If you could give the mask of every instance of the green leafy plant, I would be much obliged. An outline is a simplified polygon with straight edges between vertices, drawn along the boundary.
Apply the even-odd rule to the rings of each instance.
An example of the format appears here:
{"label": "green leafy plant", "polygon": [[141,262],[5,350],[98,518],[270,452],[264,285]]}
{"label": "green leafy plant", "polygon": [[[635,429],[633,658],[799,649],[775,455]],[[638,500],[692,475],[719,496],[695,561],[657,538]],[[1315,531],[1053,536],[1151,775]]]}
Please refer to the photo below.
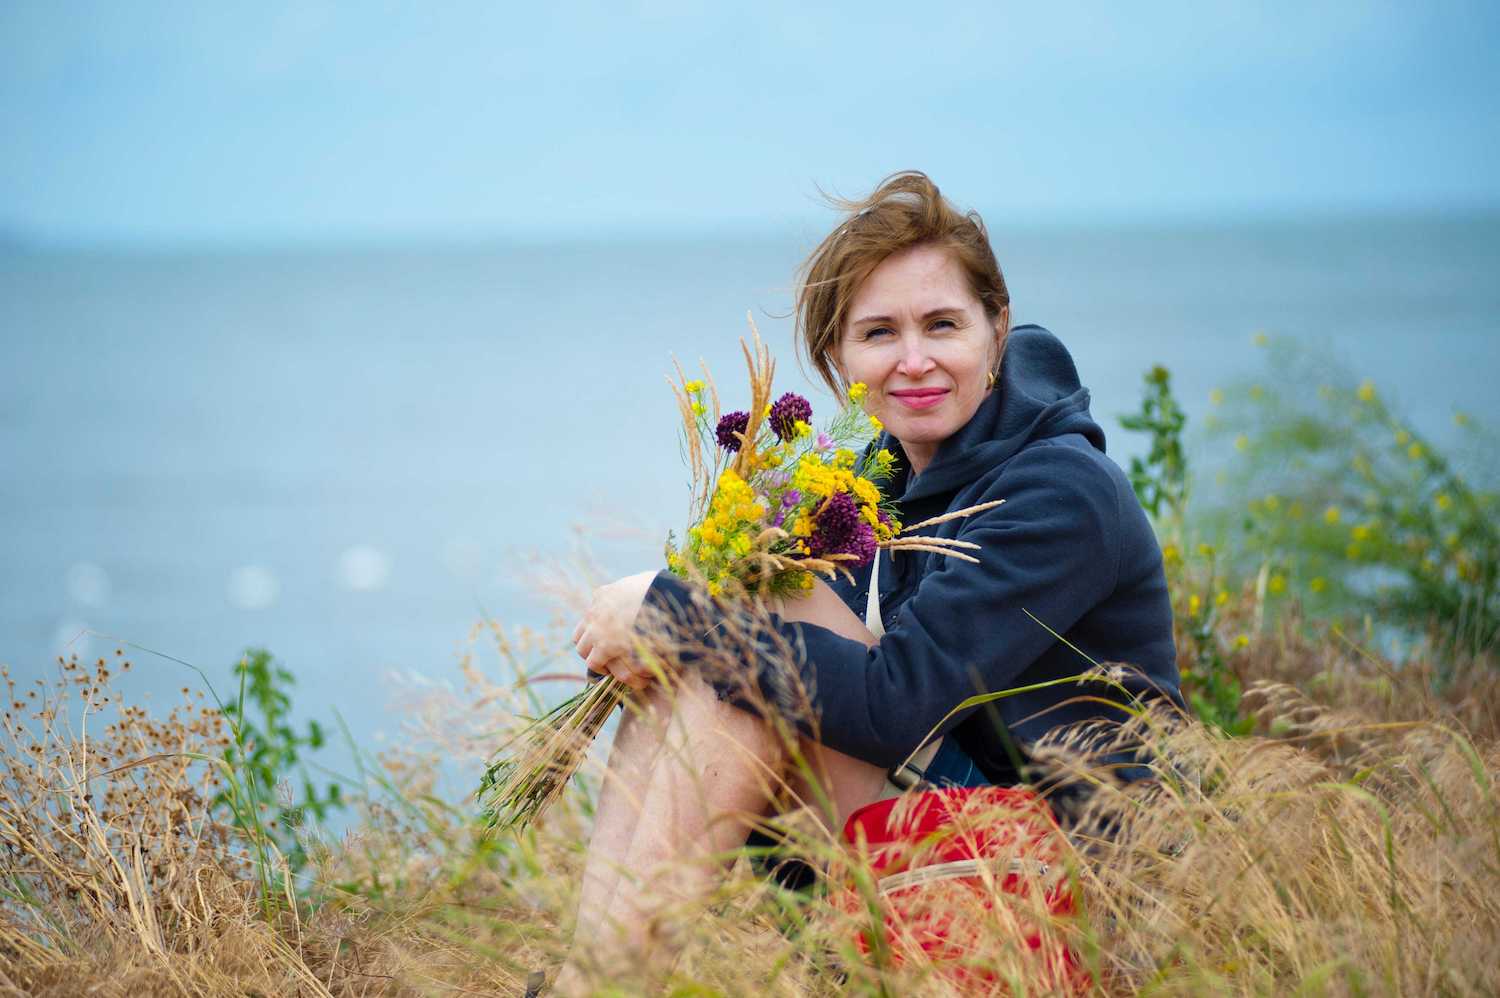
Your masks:
{"label": "green leafy plant", "polygon": [[1219,522],[1244,531],[1241,571],[1263,573],[1268,595],[1293,594],[1324,615],[1368,616],[1405,635],[1429,635],[1448,662],[1494,654],[1500,647],[1500,498],[1493,465],[1494,443],[1470,417],[1457,413],[1457,456],[1450,456],[1400,414],[1371,381],[1356,378],[1286,338],[1266,340],[1268,376],[1216,394],[1215,436],[1234,436],[1234,457],[1225,475],[1227,501],[1220,503]]}
{"label": "green leafy plant", "polygon": [[1144,392],[1139,411],[1119,418],[1124,429],[1149,434],[1150,445],[1145,457],[1131,458],[1129,477],[1139,501],[1150,516],[1163,545],[1163,559],[1171,592],[1184,694],[1202,721],[1231,735],[1248,734],[1254,722],[1241,712],[1241,684],[1228,660],[1218,617],[1228,601],[1214,547],[1200,543],[1193,559],[1186,554],[1187,509],[1190,479],[1183,438],[1188,419],[1172,391],[1170,371],[1158,364],[1144,375]]}
{"label": "green leafy plant", "polygon": [[230,810],[232,823],[248,834],[263,870],[269,863],[269,846],[273,845],[285,858],[292,873],[300,872],[309,862],[302,833],[307,826],[325,821],[331,812],[345,805],[341,784],[333,779],[320,788],[314,781],[303,758],[303,752],[320,749],[325,741],[323,729],[314,719],[308,721],[304,732],[292,725],[290,687],[296,683],[292,671],[277,663],[268,650],[249,648],[234,668],[240,684],[237,700],[222,706],[234,737],[223,755],[233,777],[215,798],[214,805]]}

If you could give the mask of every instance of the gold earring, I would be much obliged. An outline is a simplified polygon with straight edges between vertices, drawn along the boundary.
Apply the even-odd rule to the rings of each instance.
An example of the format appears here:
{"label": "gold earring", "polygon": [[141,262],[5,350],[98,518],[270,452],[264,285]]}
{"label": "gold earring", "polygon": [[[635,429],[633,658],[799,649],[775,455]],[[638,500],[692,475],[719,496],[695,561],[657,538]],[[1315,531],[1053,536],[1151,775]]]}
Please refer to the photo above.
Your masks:
{"label": "gold earring", "polygon": [[994,390],[996,383],[996,376],[993,370],[990,370],[987,375],[987,390]]}

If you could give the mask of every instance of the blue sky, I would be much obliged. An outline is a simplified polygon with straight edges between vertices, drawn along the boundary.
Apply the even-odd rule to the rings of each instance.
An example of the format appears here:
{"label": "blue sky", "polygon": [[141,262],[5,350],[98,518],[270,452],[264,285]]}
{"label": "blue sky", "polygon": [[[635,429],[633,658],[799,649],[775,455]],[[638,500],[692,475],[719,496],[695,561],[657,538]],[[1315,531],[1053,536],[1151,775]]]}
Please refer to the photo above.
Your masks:
{"label": "blue sky", "polygon": [[69,3],[8,0],[0,9],[0,228],[48,241],[160,244],[426,240],[772,229],[823,222],[816,190],[859,192],[893,169],[921,167],[962,202],[1026,222],[1174,220],[1314,212],[1494,210],[1500,203],[1497,3],[1200,3],[1037,5],[574,3]]}

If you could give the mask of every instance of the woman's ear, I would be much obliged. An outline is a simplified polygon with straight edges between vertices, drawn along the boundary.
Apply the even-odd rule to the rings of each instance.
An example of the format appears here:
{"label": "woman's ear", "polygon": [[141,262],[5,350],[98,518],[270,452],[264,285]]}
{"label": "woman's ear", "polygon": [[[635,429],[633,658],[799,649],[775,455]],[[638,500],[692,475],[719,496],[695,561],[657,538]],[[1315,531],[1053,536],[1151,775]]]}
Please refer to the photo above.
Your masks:
{"label": "woman's ear", "polygon": [[1009,306],[1005,305],[1000,311],[993,323],[995,338],[994,343],[995,349],[990,369],[998,374],[1000,360],[1003,356],[1004,345],[1009,332],[1010,320],[1010,313]]}

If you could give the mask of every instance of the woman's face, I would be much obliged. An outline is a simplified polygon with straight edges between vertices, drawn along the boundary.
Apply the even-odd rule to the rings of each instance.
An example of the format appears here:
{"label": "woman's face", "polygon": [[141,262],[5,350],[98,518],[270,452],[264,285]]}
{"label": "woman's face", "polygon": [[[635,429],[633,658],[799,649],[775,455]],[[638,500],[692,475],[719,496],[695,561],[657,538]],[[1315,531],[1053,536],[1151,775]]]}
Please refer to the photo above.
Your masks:
{"label": "woman's face", "polygon": [[897,253],[882,261],[854,294],[835,353],[836,366],[847,383],[862,382],[869,388],[864,405],[902,445],[914,474],[926,468],[940,443],[968,422],[988,392],[988,374],[995,366],[1009,321],[1006,311],[991,321],[958,263],[946,249],[923,244]]}

